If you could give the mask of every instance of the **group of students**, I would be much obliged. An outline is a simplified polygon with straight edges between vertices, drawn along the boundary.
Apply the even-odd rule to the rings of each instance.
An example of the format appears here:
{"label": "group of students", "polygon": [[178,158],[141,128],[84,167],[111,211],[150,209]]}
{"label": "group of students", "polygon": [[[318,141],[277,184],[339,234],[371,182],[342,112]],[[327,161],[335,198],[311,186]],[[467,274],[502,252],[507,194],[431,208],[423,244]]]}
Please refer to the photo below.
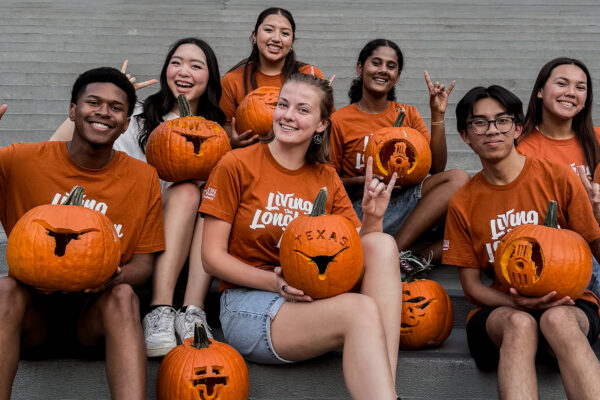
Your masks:
{"label": "group of students", "polygon": [[[467,322],[469,348],[480,369],[498,368],[501,398],[536,398],[535,361],[538,346],[556,356],[568,398],[600,398],[600,366],[590,346],[600,333],[597,270],[583,299],[555,299],[553,292],[537,300],[483,285],[478,270],[493,272],[493,249],[510,226],[493,224],[512,210],[543,215],[549,200],[559,201],[559,226],[577,231],[589,242],[595,257],[600,257],[600,184],[589,182],[600,159],[597,134],[592,124],[592,81],[586,66],[577,60],[561,58],[544,65],[534,87],[526,117],[519,99],[501,86],[475,87],[458,103],[456,113],[459,136],[479,155],[484,169],[469,180],[466,171],[446,170],[445,112],[454,81],[448,87],[425,76],[432,111],[430,131],[414,106],[397,103],[394,89],[403,67],[403,54],[393,41],[378,38],[366,44],[359,55],[349,94],[351,104],[334,112],[333,88],[317,67],[297,61],[292,47],[296,29],[292,14],[281,8],[268,8],[259,15],[251,35],[252,53],[221,78],[216,58],[208,43],[192,37],[176,41],[168,52],[159,78],[160,90],[137,104],[135,90],[155,82],[138,83],[122,69],[98,68],[80,75],[73,88],[68,118],[48,143],[11,145],[0,150],[0,218],[7,234],[21,215],[34,206],[47,203],[76,184],[84,186],[88,197],[108,205],[105,212],[121,229],[122,261],[118,273],[102,286],[73,294],[40,294],[9,277],[0,278],[0,313],[3,317],[0,341],[0,399],[9,398],[20,354],[41,348],[48,338],[60,338],[86,347],[104,345],[107,373],[112,398],[145,398],[145,357],[161,356],[193,333],[195,322],[207,323],[203,304],[213,276],[222,280],[220,317],[224,338],[250,362],[282,364],[308,359],[343,346],[344,379],[353,398],[395,399],[402,294],[398,250],[408,250],[424,232],[447,217],[445,237],[424,250],[445,264],[457,267],[466,297],[481,307]],[[364,273],[354,292],[316,301],[286,283],[279,267],[278,244],[285,226],[275,214],[294,215],[308,212],[321,186],[329,189],[326,212],[345,216],[358,228],[364,253]],[[207,182],[162,183],[145,160],[145,147],[150,133],[160,122],[178,117],[176,97],[184,93],[194,113],[223,125],[235,150],[222,157]],[[432,157],[431,175],[413,187],[397,187],[395,175],[386,186],[373,172],[373,159],[363,157],[369,135],[379,129],[392,126],[401,109],[406,113],[404,125],[420,131],[429,141]],[[245,95],[261,85],[281,87],[270,135],[259,141],[255,133],[235,131],[235,110]],[[132,288],[152,277],[151,309],[141,323],[138,300]],[[182,309],[173,309],[174,286],[185,262],[190,266]]]}

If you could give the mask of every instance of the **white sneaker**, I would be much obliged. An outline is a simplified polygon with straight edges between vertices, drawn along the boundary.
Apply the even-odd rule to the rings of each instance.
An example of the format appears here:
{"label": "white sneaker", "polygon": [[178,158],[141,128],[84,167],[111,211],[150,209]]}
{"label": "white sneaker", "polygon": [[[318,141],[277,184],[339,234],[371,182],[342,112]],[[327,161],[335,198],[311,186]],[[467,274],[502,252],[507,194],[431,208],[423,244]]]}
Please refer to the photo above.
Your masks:
{"label": "white sneaker", "polygon": [[194,330],[196,322],[201,323],[206,329],[207,334],[209,338],[213,338],[210,327],[208,325],[205,312],[199,307],[192,305],[188,305],[185,312],[177,311],[174,324],[177,335],[182,342],[186,339],[194,336]]}
{"label": "white sneaker", "polygon": [[143,320],[143,325],[147,356],[150,357],[160,357],[165,355],[173,348],[177,345],[174,329],[174,323],[176,312],[172,307],[166,306],[161,306],[154,309],[145,316]]}

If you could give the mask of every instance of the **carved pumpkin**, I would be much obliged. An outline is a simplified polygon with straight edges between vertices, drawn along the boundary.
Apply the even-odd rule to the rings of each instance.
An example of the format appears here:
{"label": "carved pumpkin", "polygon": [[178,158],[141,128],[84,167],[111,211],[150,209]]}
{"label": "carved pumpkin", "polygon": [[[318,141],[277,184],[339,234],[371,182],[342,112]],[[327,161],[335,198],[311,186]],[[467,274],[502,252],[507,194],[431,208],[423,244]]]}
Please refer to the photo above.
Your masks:
{"label": "carved pumpkin", "polygon": [[552,291],[556,291],[555,300],[567,296],[574,300],[580,297],[588,285],[592,275],[592,255],[588,244],[578,233],[565,229],[557,229],[557,201],[551,200],[545,218],[544,225],[527,224],[519,226],[505,235],[500,242],[495,254],[494,268],[496,279],[504,290],[513,287],[521,294],[534,297],[541,297]]}
{"label": "carved pumpkin", "polygon": [[325,206],[327,199],[327,189],[322,187],[314,203],[310,215],[299,216],[288,225],[281,239],[280,254],[280,261],[284,278],[292,287],[302,290],[312,298],[320,298],[331,297],[348,291],[354,287],[361,276],[363,265],[363,254],[359,236],[356,229],[348,219],[340,215],[325,215]]}
{"label": "carved pumpkin", "polygon": [[224,343],[216,341],[207,337],[205,329],[202,325],[196,324],[194,337],[186,339],[183,344],[176,347],[169,352],[161,362],[157,379],[157,400],[244,400],[248,398],[249,388],[249,377],[247,367],[241,355],[232,347]]}
{"label": "carved pumpkin", "polygon": [[6,254],[10,275],[22,282],[43,291],[78,291],[99,286],[113,275],[119,264],[121,251],[119,238],[112,222],[102,213],[82,206],[83,188],[76,185],[62,205],[42,205],[31,209],[19,219],[10,233],[8,240]]}
{"label": "carved pumpkin", "polygon": [[395,171],[398,175],[397,183],[404,186],[411,186],[420,183],[427,175],[431,167],[431,152],[428,139],[415,129],[401,126],[405,115],[404,109],[401,109],[393,127],[380,129],[370,136],[365,152],[365,161],[369,156],[373,157],[373,173],[382,176],[387,184]]}
{"label": "carved pumpkin", "polygon": [[187,180],[206,180],[214,167],[223,155],[231,149],[228,136],[221,126],[215,122],[191,115],[190,106],[183,93],[178,98],[180,117],[175,119],[163,122],[153,130],[148,140],[146,148],[146,155],[148,163],[156,168],[160,178],[169,182],[179,182]]}
{"label": "carved pumpkin", "polygon": [[244,97],[237,108],[235,118],[236,130],[239,134],[250,130],[255,134],[261,136],[265,136],[271,131],[272,127],[273,114],[277,104],[280,88],[274,87],[260,87],[249,93]]}

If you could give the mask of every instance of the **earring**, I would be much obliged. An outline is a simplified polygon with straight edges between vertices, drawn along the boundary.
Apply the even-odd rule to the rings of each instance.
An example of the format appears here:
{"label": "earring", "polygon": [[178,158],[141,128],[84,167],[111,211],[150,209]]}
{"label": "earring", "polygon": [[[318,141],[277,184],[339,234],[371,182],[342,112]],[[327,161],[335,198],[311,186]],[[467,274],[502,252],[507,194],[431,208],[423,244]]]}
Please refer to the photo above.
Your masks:
{"label": "earring", "polygon": [[313,135],[313,140],[314,144],[319,145],[322,143],[322,137],[320,132],[318,132]]}

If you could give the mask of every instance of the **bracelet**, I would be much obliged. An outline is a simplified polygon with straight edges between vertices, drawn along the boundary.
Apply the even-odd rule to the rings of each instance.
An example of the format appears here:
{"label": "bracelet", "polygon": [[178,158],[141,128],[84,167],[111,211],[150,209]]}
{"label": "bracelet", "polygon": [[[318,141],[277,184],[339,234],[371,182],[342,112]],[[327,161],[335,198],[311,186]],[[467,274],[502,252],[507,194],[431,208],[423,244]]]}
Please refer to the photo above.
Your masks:
{"label": "bracelet", "polygon": [[431,126],[443,126],[445,124],[445,120],[440,120],[442,121],[431,121]]}

